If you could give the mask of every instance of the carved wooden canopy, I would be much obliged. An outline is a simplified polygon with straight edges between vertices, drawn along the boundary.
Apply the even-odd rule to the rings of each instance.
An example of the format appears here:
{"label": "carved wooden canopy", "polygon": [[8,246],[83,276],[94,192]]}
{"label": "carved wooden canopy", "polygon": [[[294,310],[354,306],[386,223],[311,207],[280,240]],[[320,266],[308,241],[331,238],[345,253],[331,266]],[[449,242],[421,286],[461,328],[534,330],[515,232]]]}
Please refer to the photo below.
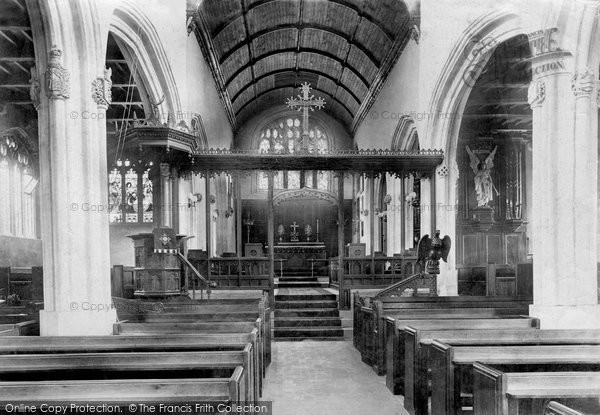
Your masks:
{"label": "carved wooden canopy", "polygon": [[280,171],[284,170],[307,171],[317,170],[353,173],[375,174],[390,173],[400,175],[416,174],[422,176],[428,176],[445,158],[442,150],[399,151],[393,150],[342,150],[279,152],[272,151],[215,149],[201,150],[196,135],[168,127],[139,126],[130,128],[126,136],[125,152],[140,157],[151,160],[156,163],[167,162],[177,167],[180,173],[195,173],[199,174],[244,171]]}

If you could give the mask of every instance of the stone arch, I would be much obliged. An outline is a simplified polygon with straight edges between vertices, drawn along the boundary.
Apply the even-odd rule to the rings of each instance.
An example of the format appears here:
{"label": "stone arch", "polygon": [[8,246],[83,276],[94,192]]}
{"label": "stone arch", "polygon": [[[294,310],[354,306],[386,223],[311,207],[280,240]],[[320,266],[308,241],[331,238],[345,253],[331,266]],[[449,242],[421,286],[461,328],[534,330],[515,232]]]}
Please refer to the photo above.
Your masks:
{"label": "stone arch", "polygon": [[393,136],[391,149],[396,151],[409,150],[414,147],[415,139],[418,144],[419,140],[416,125],[413,118],[407,115],[403,115],[399,121]]}
{"label": "stone arch", "polygon": [[[443,149],[445,154],[445,161],[436,171],[436,200],[449,205],[455,205],[457,200],[457,191],[456,186],[459,175],[458,166],[456,162],[458,139],[464,109],[473,86],[485,67],[496,46],[511,38],[528,32],[520,15],[515,12],[504,10],[495,10],[476,19],[462,34],[453,47],[437,79],[428,108],[428,114],[452,114],[452,116],[436,117],[429,118],[425,126],[425,142],[420,144],[425,147]],[[422,212],[422,233],[430,233],[426,225],[436,224],[436,229],[440,229],[443,234],[449,234],[454,238],[456,230],[456,212],[452,210],[444,210],[430,209],[430,212]],[[457,276],[455,255],[450,255],[448,263],[444,263],[442,271],[448,277],[438,283],[438,288],[442,295],[456,295],[456,282]],[[421,200],[427,204],[431,201]]]}
{"label": "stone arch", "polygon": [[147,114],[151,114],[151,109],[149,99],[156,103],[160,102],[164,95],[165,99],[159,108],[163,114],[176,114],[181,112],[181,100],[172,70],[160,38],[153,25],[141,9],[130,0],[123,0],[114,11],[109,29],[117,41],[131,68],[136,66],[138,79],[136,79],[138,86],[146,94],[141,94]]}

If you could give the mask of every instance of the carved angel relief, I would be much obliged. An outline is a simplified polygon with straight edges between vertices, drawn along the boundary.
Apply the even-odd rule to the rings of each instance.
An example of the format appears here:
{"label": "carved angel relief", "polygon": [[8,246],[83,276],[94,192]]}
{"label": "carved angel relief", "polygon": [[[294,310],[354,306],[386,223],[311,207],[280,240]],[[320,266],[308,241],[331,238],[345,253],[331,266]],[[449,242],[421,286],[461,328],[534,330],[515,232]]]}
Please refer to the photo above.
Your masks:
{"label": "carved angel relief", "polygon": [[47,95],[49,99],[68,99],[70,96],[70,75],[67,69],[62,66],[62,51],[55,45],[50,48],[48,65],[45,73],[46,87]]}
{"label": "carved angel relief", "polygon": [[470,166],[475,175],[474,179],[474,183],[478,207],[488,207],[489,203],[493,200],[493,193],[495,192],[497,197],[500,194],[494,185],[491,176],[491,171],[494,165],[493,160],[497,150],[497,145],[494,149],[486,158],[482,163],[478,156],[466,145],[466,150],[470,158]]}

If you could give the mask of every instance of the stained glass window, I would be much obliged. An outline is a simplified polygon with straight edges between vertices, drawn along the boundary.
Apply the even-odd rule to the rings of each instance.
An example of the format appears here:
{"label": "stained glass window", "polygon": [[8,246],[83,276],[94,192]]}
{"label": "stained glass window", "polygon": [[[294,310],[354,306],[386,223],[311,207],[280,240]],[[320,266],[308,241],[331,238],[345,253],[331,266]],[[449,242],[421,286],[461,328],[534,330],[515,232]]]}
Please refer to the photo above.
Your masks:
{"label": "stained glass window", "polygon": [[329,190],[329,184],[331,180],[331,176],[330,172],[326,171],[319,171],[317,175],[317,189],[322,190]]}
{"label": "stained glass window", "polygon": [[283,172],[277,172],[274,177],[274,189],[280,190],[285,188],[284,185],[284,176]]}
{"label": "stained glass window", "polygon": [[125,197],[124,201],[126,218],[126,222],[130,223],[134,222],[138,222],[138,188],[137,184],[138,180],[138,175],[132,168],[126,172],[125,177]]}
{"label": "stained glass window", "polygon": [[287,188],[290,189],[300,189],[300,172],[298,171],[289,171],[288,174],[288,184]]}
{"label": "stained glass window", "polygon": [[312,171],[306,171],[305,174],[305,187],[309,188],[313,188],[314,186],[314,172]]}
{"label": "stained glass window", "polygon": [[[303,146],[302,139],[302,124],[299,117],[294,116],[281,119],[267,126],[261,133],[258,142],[259,152],[287,153],[292,154],[301,150]],[[331,176],[328,172],[320,172],[308,171],[303,175],[298,171],[283,171],[274,177],[274,189],[278,190],[287,189],[299,189],[303,187],[316,188],[329,191]],[[319,126],[309,127],[306,150],[311,153],[326,153],[330,150],[329,140],[325,132]],[[264,172],[259,172],[257,180],[259,190],[268,190],[268,181]]]}
{"label": "stained glass window", "polygon": [[149,172],[147,169],[143,174],[142,179],[143,193],[142,191],[143,203],[143,222],[148,223],[153,222],[153,187],[152,182],[149,178]]}
{"label": "stained glass window", "polygon": [[150,170],[151,162],[147,165],[130,165],[129,160],[124,163],[118,161],[116,166],[109,172],[108,185],[108,200],[110,223],[152,223],[154,218],[153,213],[153,184],[150,178]]}
{"label": "stained glass window", "polygon": [[109,208],[110,222],[118,223],[123,221],[122,210],[122,175],[117,169],[113,169],[110,173],[109,178]]}

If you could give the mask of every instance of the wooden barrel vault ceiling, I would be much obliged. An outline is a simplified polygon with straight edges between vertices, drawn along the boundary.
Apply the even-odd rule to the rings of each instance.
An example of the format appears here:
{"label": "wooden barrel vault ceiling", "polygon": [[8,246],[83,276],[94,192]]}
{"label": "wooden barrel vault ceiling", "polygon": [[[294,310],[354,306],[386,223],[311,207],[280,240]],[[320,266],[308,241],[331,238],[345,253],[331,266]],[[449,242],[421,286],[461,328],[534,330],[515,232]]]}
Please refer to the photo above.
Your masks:
{"label": "wooden barrel vault ceiling", "polygon": [[209,64],[234,131],[251,117],[273,106],[285,105],[285,98],[298,95],[297,87],[304,82],[310,83],[315,96],[322,96],[326,101],[325,111],[341,122],[350,131],[354,132],[372,105],[387,75],[419,22],[409,16],[407,7],[402,0],[201,0],[189,14],[189,30],[194,32]]}

